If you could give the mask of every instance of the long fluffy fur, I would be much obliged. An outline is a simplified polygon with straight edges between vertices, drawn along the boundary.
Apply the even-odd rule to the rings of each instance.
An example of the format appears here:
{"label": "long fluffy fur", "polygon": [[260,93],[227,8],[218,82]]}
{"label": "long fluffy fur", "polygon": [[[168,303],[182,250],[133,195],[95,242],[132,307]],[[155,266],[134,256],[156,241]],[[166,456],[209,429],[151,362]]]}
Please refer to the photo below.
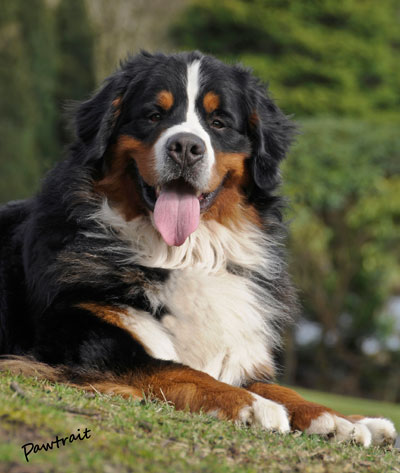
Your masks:
{"label": "long fluffy fur", "polygon": [[[76,113],[77,138],[70,150],[69,157],[48,174],[39,194],[32,200],[15,204],[0,210],[0,219],[7,229],[3,236],[1,277],[9,280],[10,251],[18,261],[16,278],[23,283],[18,291],[24,292],[17,304],[7,286],[2,286],[1,316],[4,328],[0,341],[1,352],[16,355],[27,354],[50,365],[67,367],[53,372],[73,380],[72,372],[95,372],[101,367],[109,371],[126,369],[123,349],[90,340],[90,330],[111,330],[106,324],[115,316],[116,326],[111,329],[124,339],[128,333],[139,341],[137,364],[147,363],[146,354],[190,365],[230,384],[241,385],[251,379],[270,379],[274,374],[273,352],[279,345],[279,329],[296,311],[296,298],[287,274],[283,240],[285,231],[280,214],[281,200],[272,193],[279,181],[278,165],[291,141],[293,126],[267,96],[259,83],[245,70],[237,66],[229,67],[198,52],[174,57],[175,68],[195,62],[208,70],[206,77],[223,69],[225,90],[231,95],[242,93],[240,114],[257,116],[245,137],[236,137],[237,146],[245,153],[254,148],[244,172],[249,175],[247,189],[237,189],[243,203],[236,204],[241,220],[226,225],[212,219],[202,221],[198,229],[179,247],[168,247],[155,229],[152,214],[144,214],[128,222],[108,199],[95,191],[95,185],[106,173],[110,154],[120,128],[124,131],[124,103],[134,99],[135,92],[152,73],[154,62],[170,67],[171,60],[162,55],[142,55],[127,61],[94,97],[80,105]],[[115,307],[117,314],[94,318],[85,308],[85,301],[104,307]],[[87,326],[81,337],[89,337],[86,342],[73,335],[75,321],[82,320]],[[44,368],[29,359],[25,368],[44,373]],[[244,216],[250,210],[260,218],[258,225]],[[62,350],[57,345],[70,336],[73,344]],[[15,329],[13,317],[19,317],[26,329]],[[232,148],[234,142],[222,141],[218,146]],[[174,90],[174,83],[167,84],[166,89]]]}

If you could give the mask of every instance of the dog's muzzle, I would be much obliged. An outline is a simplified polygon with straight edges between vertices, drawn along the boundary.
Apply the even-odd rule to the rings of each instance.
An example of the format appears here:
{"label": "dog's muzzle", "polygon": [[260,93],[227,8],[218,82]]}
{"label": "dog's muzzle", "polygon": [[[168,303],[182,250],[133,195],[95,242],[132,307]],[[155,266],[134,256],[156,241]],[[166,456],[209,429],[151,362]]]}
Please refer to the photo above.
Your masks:
{"label": "dog's muzzle", "polygon": [[166,152],[168,157],[170,158],[183,169],[192,167],[199,163],[204,158],[206,151],[206,147],[204,141],[193,133],[182,132],[174,135],[169,138],[166,143]]}
{"label": "dog's muzzle", "polygon": [[160,172],[160,184],[162,185],[174,180],[181,179],[192,186],[196,189],[202,189],[207,187],[209,175],[207,160],[207,150],[206,145],[202,138],[193,133],[187,132],[178,132],[168,138],[164,146],[162,172]]}

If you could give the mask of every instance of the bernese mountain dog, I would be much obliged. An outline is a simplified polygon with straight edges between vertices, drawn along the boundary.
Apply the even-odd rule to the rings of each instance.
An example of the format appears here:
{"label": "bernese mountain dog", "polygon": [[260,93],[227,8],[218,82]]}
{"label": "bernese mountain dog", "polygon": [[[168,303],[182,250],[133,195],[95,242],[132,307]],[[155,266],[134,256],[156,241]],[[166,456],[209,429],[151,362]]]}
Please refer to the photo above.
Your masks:
{"label": "bernese mountain dog", "polygon": [[90,99],[76,107],[74,119],[76,135],[66,158],[47,175],[36,197],[7,204],[0,210],[0,337],[1,369],[33,375],[87,389],[137,398],[156,398],[173,403],[177,409],[189,409],[283,433],[293,429],[357,442],[365,446],[393,441],[396,431],[390,420],[343,415],[321,405],[308,402],[293,391],[274,383],[274,352],[279,344],[279,329],[297,310],[296,297],[288,276],[283,246],[284,228],[281,217],[282,199],[274,193],[279,183],[279,164],[288,150],[294,131],[293,125],[267,94],[264,85],[242,66],[225,64],[212,57],[195,52],[169,55],[142,53],[127,60]]}

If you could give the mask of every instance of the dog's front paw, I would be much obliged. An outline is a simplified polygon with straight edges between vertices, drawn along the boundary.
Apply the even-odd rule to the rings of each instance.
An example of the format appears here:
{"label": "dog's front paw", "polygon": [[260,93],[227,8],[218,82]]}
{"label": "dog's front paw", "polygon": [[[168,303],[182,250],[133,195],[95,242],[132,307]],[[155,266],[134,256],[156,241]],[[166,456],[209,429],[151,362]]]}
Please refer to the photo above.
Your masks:
{"label": "dog's front paw", "polygon": [[256,425],[261,427],[266,430],[275,431],[281,433],[288,433],[290,429],[288,414],[285,408],[281,405],[273,401],[268,400],[256,394],[252,394],[253,398],[252,404],[242,408],[239,413],[237,422],[248,425]]}
{"label": "dog's front paw", "polygon": [[339,441],[354,442],[362,445],[366,447],[370,446],[372,441],[372,435],[367,426],[358,422],[353,423],[353,422],[331,412],[327,411],[312,420],[308,428],[305,429],[305,433],[310,434],[315,434],[323,436],[323,437],[335,439]]}
{"label": "dog's front paw", "polygon": [[356,425],[362,425],[368,428],[371,434],[372,440],[372,445],[391,445],[395,442],[397,434],[394,425],[390,420],[383,418],[372,418],[366,417],[357,421],[356,420]]}
{"label": "dog's front paw", "polygon": [[291,429],[303,432],[307,434],[314,434],[340,441],[353,442],[363,445],[363,446],[393,444],[396,438],[396,431],[394,425],[390,420],[382,418],[373,418],[356,415],[352,416],[345,416],[327,407],[307,400],[303,398],[296,392],[289,388],[270,383],[255,382],[246,387],[249,391],[275,401],[286,408],[289,414],[290,424]]}
{"label": "dog's front paw", "polygon": [[335,438],[340,441],[353,441],[367,447],[371,445],[389,445],[394,443],[397,435],[394,425],[390,420],[382,418],[372,418],[357,416],[344,417],[330,412],[325,412],[318,417],[312,420],[309,427],[304,431],[309,434],[318,434]]}
{"label": "dog's front paw", "polygon": [[[289,433],[290,427],[288,413],[285,407],[273,401],[264,398],[256,394],[246,392],[246,399],[244,403],[239,395],[234,398],[236,402],[232,403],[232,396],[228,402],[223,403],[223,398],[214,403],[212,408],[207,410],[207,413],[221,419],[229,419],[234,421],[237,425],[258,426],[266,430],[282,433]],[[241,403],[239,408],[237,408],[239,402]]]}

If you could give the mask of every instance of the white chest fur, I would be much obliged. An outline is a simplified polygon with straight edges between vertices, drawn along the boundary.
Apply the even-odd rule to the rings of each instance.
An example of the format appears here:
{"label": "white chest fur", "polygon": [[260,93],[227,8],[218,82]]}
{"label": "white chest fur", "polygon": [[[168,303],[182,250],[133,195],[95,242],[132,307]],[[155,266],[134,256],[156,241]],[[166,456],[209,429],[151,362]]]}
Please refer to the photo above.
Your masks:
{"label": "white chest fur", "polygon": [[122,322],[141,340],[148,351],[154,356],[161,359],[172,359],[205,372],[222,381],[235,385],[273,372],[272,349],[279,339],[274,328],[279,312],[279,306],[267,291],[262,291],[259,285],[248,277],[235,275],[227,271],[228,264],[238,265],[243,271],[272,279],[279,273],[280,259],[269,249],[265,236],[255,227],[238,228],[235,232],[215,222],[203,222],[181,247],[168,247],[161,238],[149,218],[139,218],[128,223],[105,202],[98,216],[103,225],[117,231],[120,238],[132,246],[131,262],[145,266],[170,269],[170,274],[166,282],[146,292],[154,308],[163,305],[167,310],[167,314],[159,322],[148,313],[130,309]]}
{"label": "white chest fur", "polygon": [[272,367],[272,361],[267,348],[266,327],[259,304],[246,279],[231,274],[224,270],[211,274],[203,270],[186,269],[174,271],[160,294],[160,298],[168,309],[168,314],[161,320],[175,348],[178,361],[199,370],[206,372],[215,378],[230,384],[240,384],[266,367]]}

